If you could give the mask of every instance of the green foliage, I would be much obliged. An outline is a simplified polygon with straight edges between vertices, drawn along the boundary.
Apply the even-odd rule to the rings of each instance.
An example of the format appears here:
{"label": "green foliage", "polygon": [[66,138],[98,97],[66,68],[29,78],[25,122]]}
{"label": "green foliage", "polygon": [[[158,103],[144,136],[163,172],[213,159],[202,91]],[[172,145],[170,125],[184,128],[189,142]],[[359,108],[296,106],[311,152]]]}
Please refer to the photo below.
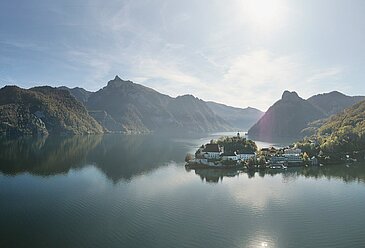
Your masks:
{"label": "green foliage", "polygon": [[7,134],[19,136],[22,135],[56,134],[78,134],[101,133],[103,132],[102,128],[93,118],[89,116],[84,106],[73,97],[72,97],[68,91],[58,89],[50,87],[38,87],[27,90],[19,88],[15,86],[6,86],[0,90],[0,132]]}
{"label": "green foliage", "polygon": [[258,157],[257,161],[258,165],[262,166],[266,164],[266,160],[265,156],[260,155],[262,156]]}
{"label": "green foliage", "polygon": [[246,164],[248,169],[252,169],[255,168],[256,164],[257,166],[257,161],[254,157],[250,157],[252,158],[249,158]]}
{"label": "green foliage", "polygon": [[311,157],[318,154],[320,152],[320,148],[319,143],[318,143],[314,137],[314,140],[312,140],[307,138],[300,141],[295,144],[296,147],[302,150],[302,152],[307,153],[307,155]]}
{"label": "green foliage", "polygon": [[242,153],[253,153],[257,151],[257,146],[255,142],[251,140],[249,140],[243,137],[221,137],[217,142],[219,145],[224,146],[224,152],[227,153],[231,153],[235,152]]}
{"label": "green foliage", "polygon": [[359,156],[365,151],[365,100],[338,114],[333,116],[325,121],[322,126],[319,127],[317,133],[310,138],[303,139],[295,144],[295,145],[310,156],[316,155],[320,155],[322,162],[329,163],[334,163],[339,161],[344,158],[344,155],[351,154],[360,158],[363,159],[363,156]]}
{"label": "green foliage", "polygon": [[329,119],[326,123],[319,128],[317,135],[320,141],[321,145],[321,149],[325,153],[344,153],[354,151],[365,150],[365,101],[363,101],[346,110],[342,113],[334,116]]}
{"label": "green foliage", "polygon": [[220,162],[224,165],[232,165],[232,166],[237,164],[237,161],[233,160],[223,160]]}

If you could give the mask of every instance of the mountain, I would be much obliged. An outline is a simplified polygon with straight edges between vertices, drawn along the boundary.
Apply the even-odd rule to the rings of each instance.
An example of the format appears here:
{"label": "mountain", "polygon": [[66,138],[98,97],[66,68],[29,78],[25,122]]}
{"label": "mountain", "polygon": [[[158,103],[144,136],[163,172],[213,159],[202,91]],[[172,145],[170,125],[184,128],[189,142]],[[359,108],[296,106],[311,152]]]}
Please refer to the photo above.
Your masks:
{"label": "mountain", "polygon": [[128,133],[142,133],[154,131],[181,131],[198,132],[223,131],[232,129],[228,123],[221,118],[214,114],[205,102],[190,95],[182,96],[175,98],[162,94],[150,88],[128,81],[122,80],[117,75],[114,79],[108,82],[107,86],[90,95],[86,104],[90,114],[109,131]]}
{"label": "mountain", "polygon": [[301,136],[300,132],[305,128],[309,122],[326,117],[325,113],[310,103],[310,102],[300,98],[296,92],[285,91],[282,96],[282,98],[269,108],[267,111],[256,124],[249,129],[248,134],[251,139],[268,141],[283,140],[289,140],[298,138]]}
{"label": "mountain", "polygon": [[315,95],[311,97],[307,100],[315,106],[320,109],[328,116],[338,113],[351,106],[363,100],[365,100],[365,96],[348,96],[341,93],[337,91],[332,91],[332,92],[321,94]]}
{"label": "mountain", "polygon": [[321,141],[321,148],[324,152],[339,153],[344,153],[344,152],[365,150],[365,100],[364,100],[337,114],[331,117],[318,129],[317,134],[318,139]]}
{"label": "mountain", "polygon": [[168,105],[168,111],[173,114],[179,124],[179,128],[201,132],[210,131],[224,131],[233,130],[229,123],[219,116],[214,113],[209,107],[206,102],[191,95],[183,95],[172,99]]}
{"label": "mountain", "polygon": [[10,136],[33,135],[62,134],[80,134],[99,133],[104,132],[102,128],[93,118],[89,116],[84,106],[78,101],[67,91],[46,86],[42,87],[37,87],[29,89],[23,89],[16,86],[6,86],[0,90],[0,134],[10,135]]}
{"label": "mountain", "polygon": [[210,101],[207,102],[208,107],[212,110],[214,114],[221,117],[226,121],[232,126],[237,129],[242,130],[247,130],[252,126],[263,116],[264,112],[261,111],[255,108],[248,107],[243,109],[241,108],[237,108],[218,103]]}
{"label": "mountain", "polygon": [[79,87],[69,88],[65,86],[60,86],[62,87],[57,87],[60,89],[69,91],[71,95],[75,97],[78,101],[84,104],[87,102],[89,97],[93,92],[91,92]]}

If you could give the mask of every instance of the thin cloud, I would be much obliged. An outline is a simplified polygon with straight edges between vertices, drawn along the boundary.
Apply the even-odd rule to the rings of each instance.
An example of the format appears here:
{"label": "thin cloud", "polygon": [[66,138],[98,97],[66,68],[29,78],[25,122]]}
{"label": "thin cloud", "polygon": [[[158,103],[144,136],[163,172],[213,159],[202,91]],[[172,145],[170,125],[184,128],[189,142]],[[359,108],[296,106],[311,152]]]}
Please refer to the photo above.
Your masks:
{"label": "thin cloud", "polygon": [[343,68],[339,67],[331,67],[333,68],[329,68],[321,70],[320,70],[314,73],[311,77],[307,79],[307,82],[311,83],[317,81],[330,78],[336,78],[343,72]]}
{"label": "thin cloud", "polygon": [[[275,35],[271,37],[261,37],[255,28],[261,20],[261,12],[244,14],[252,8],[257,10],[257,1],[244,1],[233,0],[230,5],[219,1],[204,1],[197,3],[191,9],[191,2],[142,1],[109,1],[93,0],[93,4],[82,6],[80,14],[76,16],[68,9],[51,4],[58,16],[69,17],[71,24],[87,24],[88,29],[72,25],[63,28],[74,33],[77,38],[67,37],[48,43],[51,57],[68,65],[67,70],[77,78],[78,84],[88,89],[95,90],[102,87],[117,74],[122,78],[135,80],[166,94],[174,96],[190,93],[202,99],[215,101],[238,107],[252,106],[265,110],[280,97],[284,90],[294,90],[304,97],[320,92],[341,89],[341,80],[347,67],[329,64],[315,64],[313,57],[305,53],[292,54],[289,49],[275,46],[285,36]],[[280,4],[273,13],[268,13],[272,21],[265,23],[272,32],[284,34],[290,23],[283,21],[281,14],[289,15],[291,11],[289,2],[284,0],[275,0]],[[14,45],[26,50],[39,49],[19,42]],[[269,7],[264,11],[273,11]],[[58,24],[51,27],[59,28]],[[268,43],[273,40],[273,45]],[[282,22],[286,25],[277,24]]]}

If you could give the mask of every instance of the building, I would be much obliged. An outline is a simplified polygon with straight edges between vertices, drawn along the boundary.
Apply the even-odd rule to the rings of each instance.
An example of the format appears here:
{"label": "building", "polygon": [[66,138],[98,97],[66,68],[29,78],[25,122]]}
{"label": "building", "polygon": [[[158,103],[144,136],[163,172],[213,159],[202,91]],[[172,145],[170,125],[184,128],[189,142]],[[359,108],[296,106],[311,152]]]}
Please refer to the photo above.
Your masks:
{"label": "building", "polygon": [[223,160],[230,160],[237,161],[238,159],[237,155],[234,151],[234,153],[222,153],[221,156]]}
{"label": "building", "polygon": [[260,151],[262,155],[267,156],[272,156],[276,155],[278,150],[274,147],[272,146],[268,148],[262,148]]}
{"label": "building", "polygon": [[217,144],[206,144],[203,150],[202,149],[202,153],[204,157],[204,158],[211,159],[219,159],[221,154],[223,153],[223,148]]}
{"label": "building", "polygon": [[270,153],[270,149],[268,148],[262,148],[260,151],[261,154],[265,156],[268,156]]}
{"label": "building", "polygon": [[298,165],[302,164],[303,161],[301,157],[300,156],[292,155],[287,155],[289,156],[284,156],[287,160],[288,163],[294,165]]}
{"label": "building", "polygon": [[253,157],[257,156],[256,155],[255,153],[238,153],[237,156],[238,159],[241,160],[246,161]]}
{"label": "building", "polygon": [[301,149],[297,148],[288,148],[284,150],[284,156],[288,156],[292,155],[296,156],[300,156],[301,152]]}
{"label": "building", "polygon": [[286,157],[282,156],[274,156],[270,158],[270,164],[287,164],[288,162]]}
{"label": "building", "polygon": [[286,161],[290,164],[294,165],[298,164],[298,165],[302,163],[303,162],[301,156],[300,158],[301,153],[301,149],[295,148],[288,148],[284,150],[284,154],[283,155],[286,159]]}

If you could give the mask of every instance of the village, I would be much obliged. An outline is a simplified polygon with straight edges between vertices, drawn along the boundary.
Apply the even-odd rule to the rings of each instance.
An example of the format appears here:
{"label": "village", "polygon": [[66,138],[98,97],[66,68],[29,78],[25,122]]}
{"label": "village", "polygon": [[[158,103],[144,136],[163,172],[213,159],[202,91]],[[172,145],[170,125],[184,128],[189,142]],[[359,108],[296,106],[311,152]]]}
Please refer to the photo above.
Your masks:
{"label": "village", "polygon": [[218,140],[211,140],[210,143],[203,145],[195,152],[195,156],[187,154],[185,161],[187,162],[186,166],[192,169],[197,168],[231,168],[254,169],[287,169],[288,167],[311,166],[320,166],[319,161],[316,156],[310,158],[307,153],[294,146],[280,148],[270,147],[266,147],[258,149],[254,141],[249,140],[237,133],[237,135],[233,137],[223,137]]}

